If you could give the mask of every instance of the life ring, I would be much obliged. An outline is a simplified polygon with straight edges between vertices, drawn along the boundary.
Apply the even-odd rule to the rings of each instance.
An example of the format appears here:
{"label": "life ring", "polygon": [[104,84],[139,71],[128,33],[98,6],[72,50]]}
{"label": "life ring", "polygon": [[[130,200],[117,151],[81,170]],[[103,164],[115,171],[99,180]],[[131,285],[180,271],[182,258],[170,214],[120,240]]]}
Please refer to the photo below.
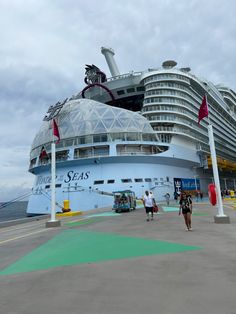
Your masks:
{"label": "life ring", "polygon": [[216,185],[212,183],[208,185],[208,192],[210,203],[214,206],[216,205],[217,201],[215,186]]}

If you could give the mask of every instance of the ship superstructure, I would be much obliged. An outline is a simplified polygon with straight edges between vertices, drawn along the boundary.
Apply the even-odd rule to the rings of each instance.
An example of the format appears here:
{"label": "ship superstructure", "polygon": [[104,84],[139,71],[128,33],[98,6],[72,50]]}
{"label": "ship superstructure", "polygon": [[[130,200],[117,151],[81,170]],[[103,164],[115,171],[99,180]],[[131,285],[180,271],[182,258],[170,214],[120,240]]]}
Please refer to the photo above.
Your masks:
{"label": "ship superstructure", "polygon": [[[201,122],[201,126],[198,125],[198,112],[204,95],[207,95],[207,99],[209,107],[209,116],[214,128],[214,134],[219,165],[229,171],[236,170],[236,140],[235,136],[236,122],[236,94],[232,89],[219,85],[214,85],[210,82],[202,78],[197,77],[191,73],[191,69],[188,67],[178,69],[175,61],[164,61],[161,68],[155,69],[151,69],[141,72],[133,72],[122,75],[118,74],[105,82],[104,85],[111,90],[115,98],[115,102],[110,100],[107,94],[95,89],[88,92],[87,97],[91,99],[95,99],[115,106],[124,108],[135,111],[140,111],[142,115],[146,117],[162,142],[174,144],[176,143],[191,147],[198,150],[201,160],[201,164],[207,166],[207,159],[210,166],[210,161],[209,157],[210,153],[208,141],[207,120]],[[225,166],[222,164],[224,159]],[[112,58],[113,54],[109,56]]]}

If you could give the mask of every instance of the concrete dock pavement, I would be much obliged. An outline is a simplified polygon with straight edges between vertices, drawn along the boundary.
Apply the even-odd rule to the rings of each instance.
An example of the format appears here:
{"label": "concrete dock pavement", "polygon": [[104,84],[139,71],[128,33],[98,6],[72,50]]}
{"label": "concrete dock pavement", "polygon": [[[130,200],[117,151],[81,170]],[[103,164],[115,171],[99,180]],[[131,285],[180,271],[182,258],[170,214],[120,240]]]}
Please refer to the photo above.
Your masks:
{"label": "concrete dock pavement", "polygon": [[109,209],[84,213],[78,217],[61,218],[61,228],[45,228],[45,220],[34,221],[0,229],[0,307],[2,313],[11,314],[73,313],[106,314],[136,313],[180,314],[191,313],[195,314],[208,313],[236,314],[236,302],[235,298],[236,284],[236,213],[234,201],[224,202],[224,211],[230,218],[230,224],[214,224],[215,209],[207,202],[194,203],[193,222],[193,231],[186,233],[183,218],[178,216],[178,208],[174,202],[168,207],[163,203],[159,214],[155,215],[154,221],[147,222],[144,210],[141,208],[129,213],[116,214]]}

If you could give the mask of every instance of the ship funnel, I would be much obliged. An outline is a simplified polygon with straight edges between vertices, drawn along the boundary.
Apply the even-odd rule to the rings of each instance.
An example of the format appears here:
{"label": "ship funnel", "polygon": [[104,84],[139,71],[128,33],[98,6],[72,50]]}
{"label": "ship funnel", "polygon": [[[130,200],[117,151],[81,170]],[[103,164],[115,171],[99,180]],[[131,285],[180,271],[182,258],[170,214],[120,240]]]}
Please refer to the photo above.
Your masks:
{"label": "ship funnel", "polygon": [[111,74],[112,76],[116,76],[120,75],[120,73],[117,66],[113,56],[115,55],[114,51],[110,48],[101,47],[101,52],[105,57],[107,63]]}

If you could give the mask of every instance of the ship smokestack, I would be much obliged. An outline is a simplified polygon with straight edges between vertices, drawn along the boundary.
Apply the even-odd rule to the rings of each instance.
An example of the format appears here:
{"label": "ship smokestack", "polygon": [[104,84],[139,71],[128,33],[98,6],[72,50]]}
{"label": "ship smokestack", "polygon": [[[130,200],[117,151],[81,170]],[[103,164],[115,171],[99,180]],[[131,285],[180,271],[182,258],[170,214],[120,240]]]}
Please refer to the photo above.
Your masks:
{"label": "ship smokestack", "polygon": [[115,55],[114,51],[110,48],[101,47],[101,52],[105,57],[107,63],[111,74],[112,76],[116,76],[120,75],[120,73],[116,64],[115,60],[113,56]]}

